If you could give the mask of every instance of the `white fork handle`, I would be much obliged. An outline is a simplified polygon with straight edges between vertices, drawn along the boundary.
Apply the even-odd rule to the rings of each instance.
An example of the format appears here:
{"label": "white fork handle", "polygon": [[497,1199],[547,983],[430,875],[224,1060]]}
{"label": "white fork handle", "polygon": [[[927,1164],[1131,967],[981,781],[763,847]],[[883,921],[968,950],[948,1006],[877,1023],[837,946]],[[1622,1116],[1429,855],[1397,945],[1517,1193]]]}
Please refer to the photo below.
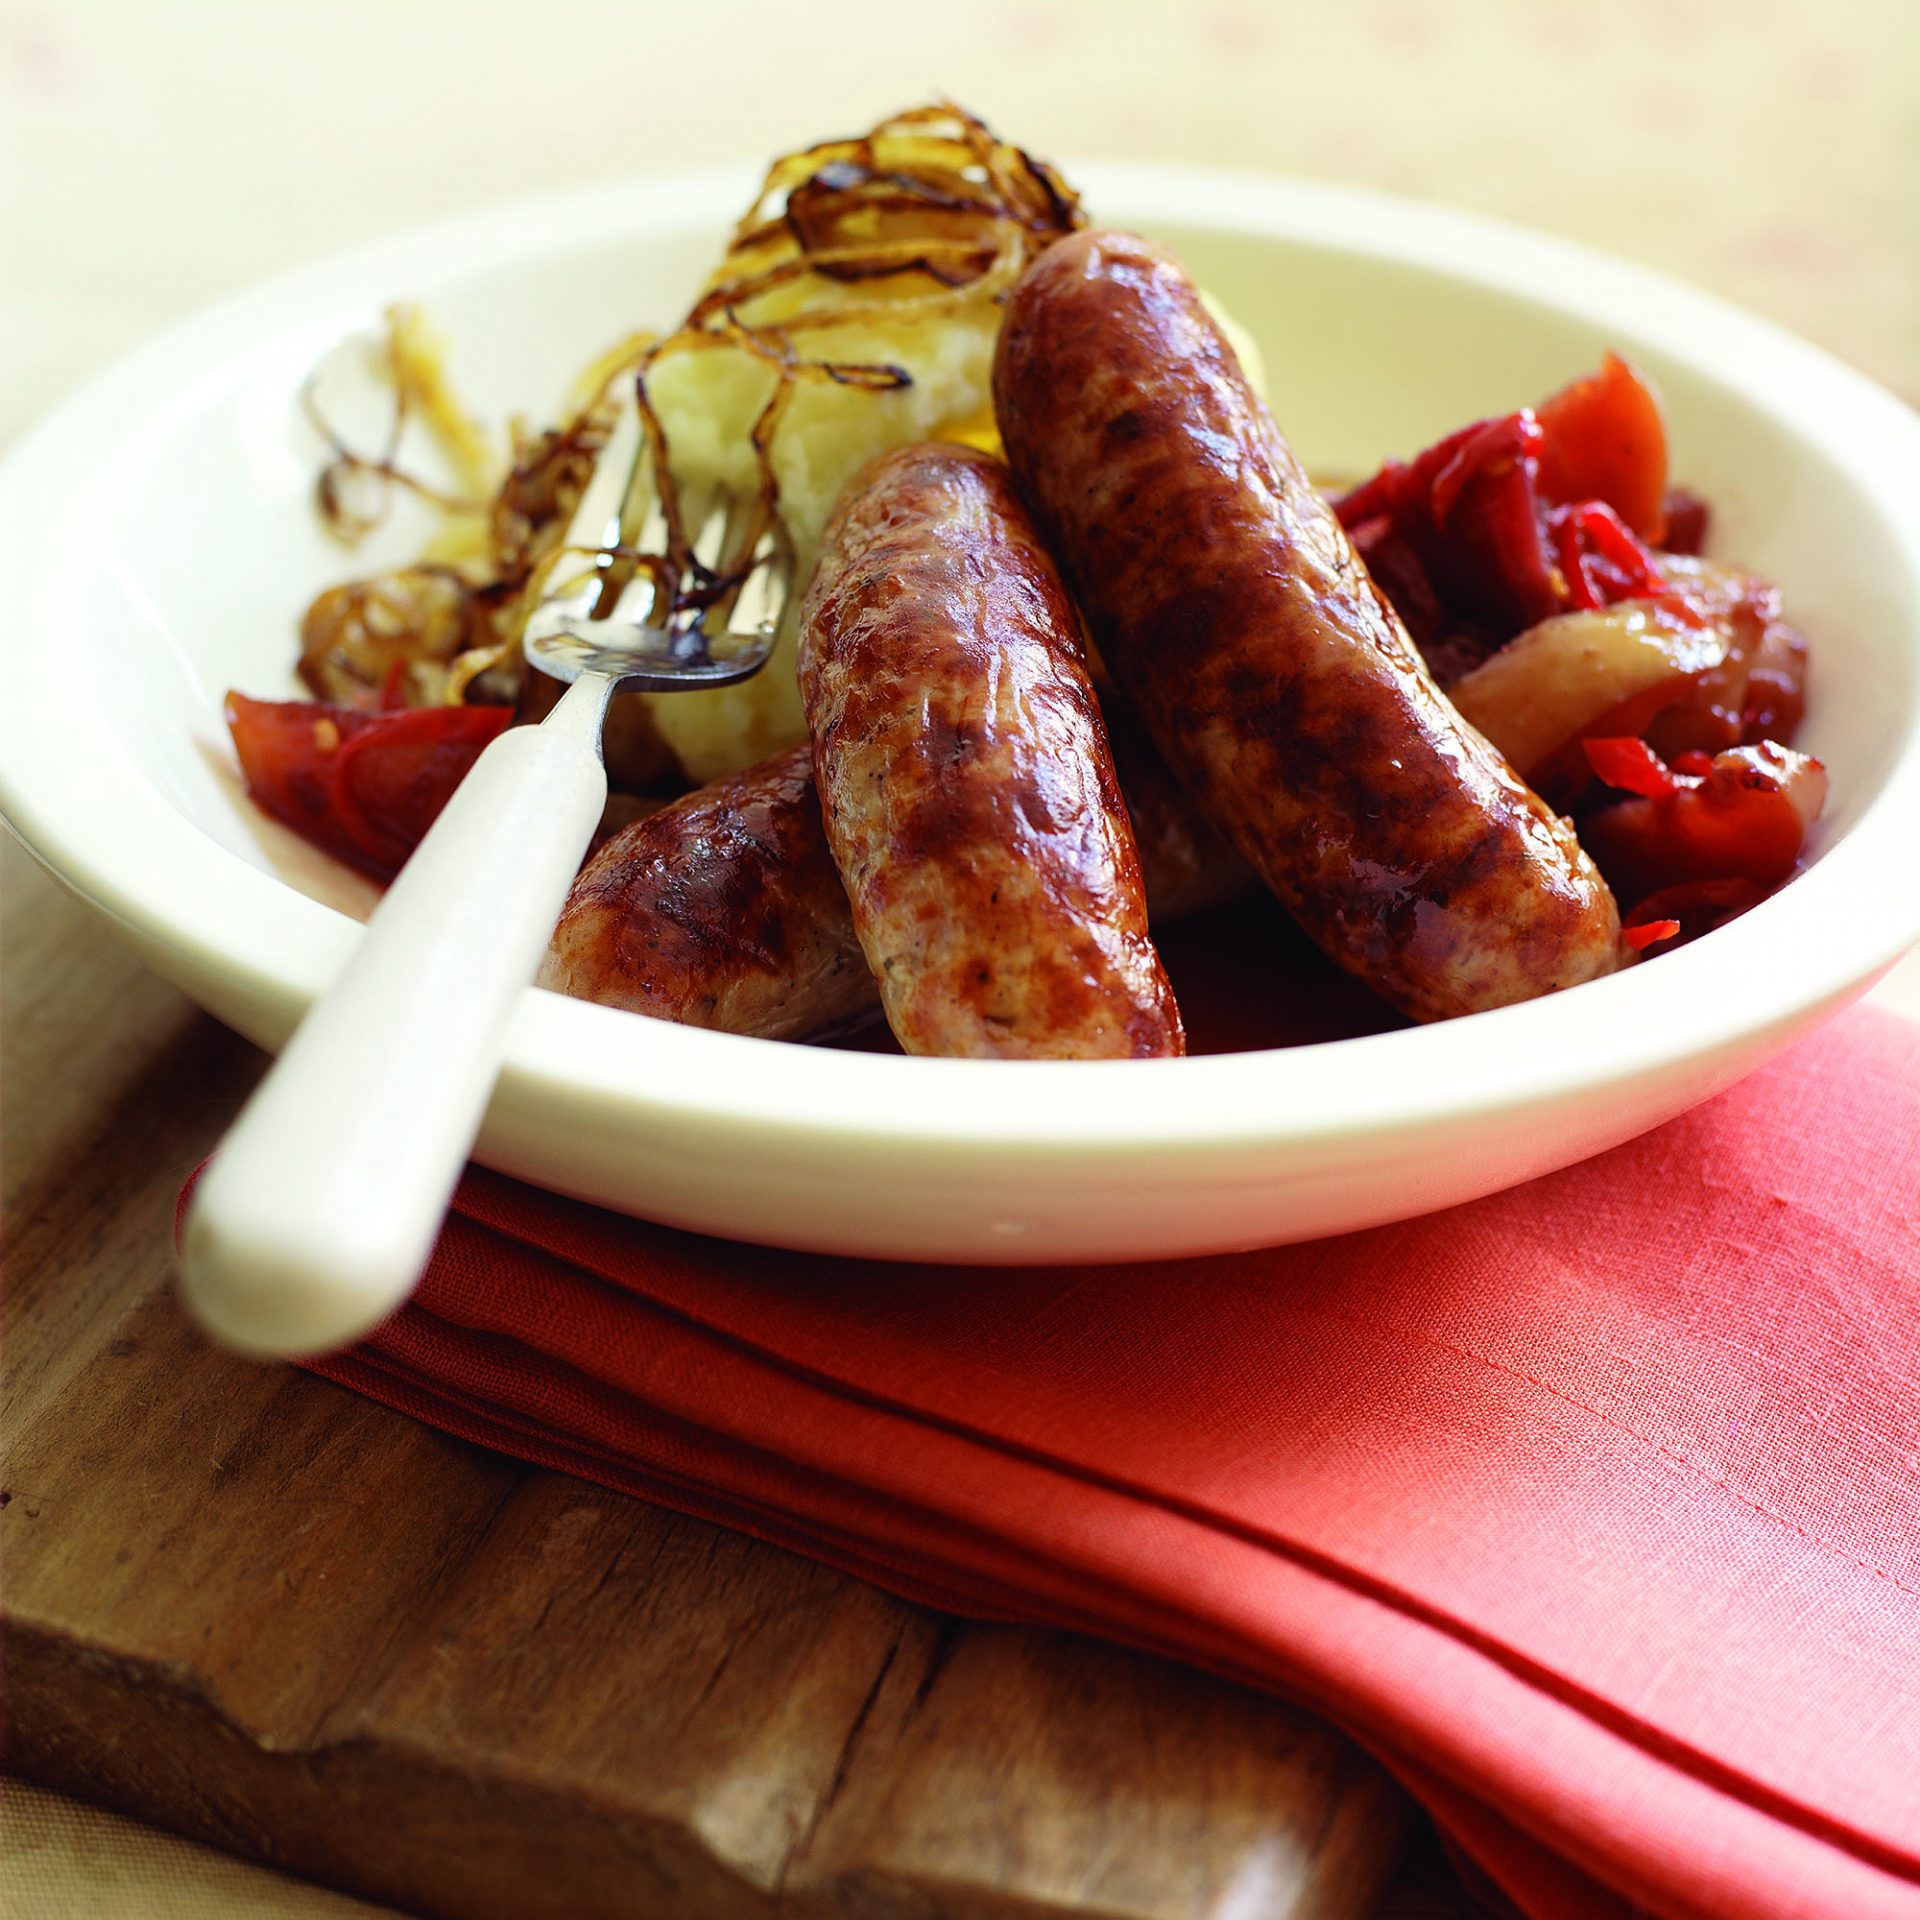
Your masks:
{"label": "white fork handle", "polygon": [[422,1272],[496,1079],[507,1019],[535,971],[607,797],[598,736],[611,682],[593,675],[577,681],[541,726],[509,729],[485,749],[381,903],[337,982],[314,1004],[228,1134],[195,1194],[182,1235],[182,1289],[195,1316],[222,1343],[260,1355],[309,1355],[342,1345],[372,1327],[406,1298]]}

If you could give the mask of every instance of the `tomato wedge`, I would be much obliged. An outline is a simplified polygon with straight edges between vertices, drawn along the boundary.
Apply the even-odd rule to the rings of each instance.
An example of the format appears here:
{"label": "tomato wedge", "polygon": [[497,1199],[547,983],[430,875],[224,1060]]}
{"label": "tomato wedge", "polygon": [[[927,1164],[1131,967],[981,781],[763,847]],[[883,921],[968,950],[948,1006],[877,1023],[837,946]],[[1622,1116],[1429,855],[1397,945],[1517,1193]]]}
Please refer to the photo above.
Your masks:
{"label": "tomato wedge", "polygon": [[1650,385],[1623,359],[1609,351],[1598,372],[1573,381],[1535,409],[1542,432],[1537,484],[1542,499],[1558,506],[1598,500],[1608,504],[1632,533],[1644,540],[1657,539],[1662,531],[1668,460],[1665,427],[1660,402]]}
{"label": "tomato wedge", "polygon": [[484,747],[504,730],[514,715],[505,707],[433,707],[391,712],[369,712],[306,701],[267,702],[230,692],[224,710],[250,797],[263,811],[322,849],[376,879],[391,879],[417,845]]}

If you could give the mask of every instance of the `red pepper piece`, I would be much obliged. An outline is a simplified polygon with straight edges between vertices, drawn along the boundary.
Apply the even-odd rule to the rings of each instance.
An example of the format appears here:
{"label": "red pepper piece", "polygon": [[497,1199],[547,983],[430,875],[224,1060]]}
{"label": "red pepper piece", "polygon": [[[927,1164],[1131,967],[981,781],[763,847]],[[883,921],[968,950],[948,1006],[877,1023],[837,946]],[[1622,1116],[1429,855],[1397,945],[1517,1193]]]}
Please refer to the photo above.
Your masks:
{"label": "red pepper piece", "polygon": [[[1667,505],[1665,427],[1654,391],[1624,361],[1610,354],[1596,373],[1565,388],[1535,410],[1526,409],[1469,423],[1405,463],[1392,461],[1334,503],[1344,525],[1354,534],[1375,577],[1424,648],[1437,636],[1464,629],[1487,634],[1496,645],[1556,613],[1671,593],[1647,541],[1661,534]],[[1428,588],[1426,607],[1403,606],[1400,586],[1413,580]],[[1397,563],[1398,580],[1383,577],[1389,556]]]}
{"label": "red pepper piece", "polygon": [[502,707],[435,707],[396,712],[369,712],[312,702],[263,702],[230,692],[225,712],[250,797],[266,812],[317,846],[377,879],[390,879],[426,832],[482,749],[512,721],[512,710]]}
{"label": "red pepper piece", "polygon": [[1655,558],[1604,501],[1595,499],[1553,509],[1545,516],[1572,607],[1591,609],[1628,599],[1667,595],[1667,584]]}
{"label": "red pepper piece", "polygon": [[[1686,883],[1737,882],[1756,888],[1756,898],[1787,880],[1798,862],[1809,826],[1825,798],[1825,773],[1816,760],[1777,746],[1737,747],[1717,756],[1705,778],[1675,780],[1666,795],[1632,795],[1585,815],[1577,826],[1581,843],[1622,900],[1650,908],[1650,897]],[[1667,906],[1656,917],[1688,917],[1675,906]]]}
{"label": "red pepper piece", "polygon": [[1637,738],[1585,739],[1582,744],[1586,757],[1595,774],[1608,785],[1644,797],[1663,798],[1672,794],[1677,786],[1671,770],[1645,742]]}
{"label": "red pepper piece", "polygon": [[1561,609],[1559,596],[1545,541],[1534,477],[1540,430],[1525,411],[1471,424],[1423,452],[1409,470],[1398,529],[1419,556],[1445,607],[1447,624],[1488,628],[1504,639]]}
{"label": "red pepper piece", "polygon": [[1682,924],[1678,918],[1667,918],[1634,923],[1623,924],[1622,937],[1626,944],[1637,951],[1641,951],[1658,942],[1669,939],[1680,932]]}
{"label": "red pepper piece", "polygon": [[1596,609],[1606,603],[1589,572],[1578,520],[1572,512],[1563,512],[1557,516],[1549,516],[1549,525],[1557,562],[1565,585],[1565,596],[1570,606],[1578,611]]}
{"label": "red pepper piece", "polygon": [[1630,940],[1641,926],[1678,924],[1678,943],[1686,944],[1743,913],[1763,899],[1769,889],[1747,879],[1687,880],[1658,890],[1639,903],[1623,920],[1623,936]]}
{"label": "red pepper piece", "polygon": [[1436,527],[1444,528],[1466,485],[1476,477],[1496,475],[1508,467],[1536,461],[1544,435],[1531,412],[1523,410],[1475,423],[1441,443],[1415,463],[1415,473],[1427,478],[1428,505]]}
{"label": "red pepper piece", "polygon": [[1607,503],[1596,498],[1576,509],[1582,536],[1591,543],[1598,557],[1614,569],[1629,591],[1615,594],[1614,598],[1637,597],[1662,590],[1666,584],[1654,557]]}
{"label": "red pepper piece", "polygon": [[1390,460],[1371,478],[1334,499],[1332,503],[1337,516],[1350,533],[1355,533],[1365,523],[1378,518],[1390,523],[1399,515],[1404,505],[1408,469],[1400,462]]}

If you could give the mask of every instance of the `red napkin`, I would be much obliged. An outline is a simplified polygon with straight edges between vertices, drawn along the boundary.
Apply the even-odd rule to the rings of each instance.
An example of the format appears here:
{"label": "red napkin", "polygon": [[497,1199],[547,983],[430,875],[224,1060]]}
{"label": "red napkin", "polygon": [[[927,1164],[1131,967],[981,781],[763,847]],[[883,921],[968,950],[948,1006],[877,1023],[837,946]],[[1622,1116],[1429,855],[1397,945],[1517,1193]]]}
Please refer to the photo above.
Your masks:
{"label": "red napkin", "polygon": [[596,1212],[476,1171],[416,1303],[322,1373],[458,1434],[738,1527],[960,1613],[1064,1624],[1155,1650],[1308,1703],[1351,1731],[1430,1807],[1453,1844],[1527,1915],[1920,1916],[1920,1027],[1862,1009],[1702,1109],[1588,1164],[1442,1215],[1322,1243],[1233,1257],[1097,1270],[963,1270],[840,1261],[709,1241]]}

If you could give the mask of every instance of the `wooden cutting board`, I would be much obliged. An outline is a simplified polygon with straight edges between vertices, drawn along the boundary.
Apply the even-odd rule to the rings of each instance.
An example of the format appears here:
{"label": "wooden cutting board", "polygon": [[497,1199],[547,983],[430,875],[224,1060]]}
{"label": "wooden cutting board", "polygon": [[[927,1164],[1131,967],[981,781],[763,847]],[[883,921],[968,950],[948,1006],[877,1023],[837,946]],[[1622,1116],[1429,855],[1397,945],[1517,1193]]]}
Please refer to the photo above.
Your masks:
{"label": "wooden cutting board", "polygon": [[[4,850],[8,1462],[0,1495],[11,1768],[55,1787],[378,1900],[467,1920],[637,1915],[1261,1916],[1338,1920],[1378,1911],[1405,1825],[1399,1793],[1345,1740],[1297,1709],[1074,1636],[963,1625],[766,1546],[456,1442],[311,1377],[214,1352],[183,1319],[167,1288],[172,1197],[258,1076],[262,1057],[152,978],[9,843]],[[1398,1911],[1452,1912],[1435,1897],[1400,1894]]]}

